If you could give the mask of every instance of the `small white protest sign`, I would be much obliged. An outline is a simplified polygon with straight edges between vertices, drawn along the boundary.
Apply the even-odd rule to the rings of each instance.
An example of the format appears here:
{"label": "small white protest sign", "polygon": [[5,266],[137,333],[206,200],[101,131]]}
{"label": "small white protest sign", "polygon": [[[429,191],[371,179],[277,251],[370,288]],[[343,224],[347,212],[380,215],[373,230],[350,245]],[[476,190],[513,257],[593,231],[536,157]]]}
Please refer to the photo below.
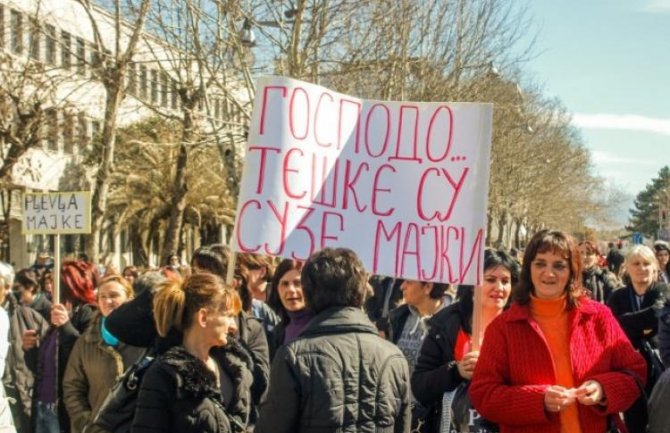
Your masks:
{"label": "small white protest sign", "polygon": [[91,192],[84,191],[81,192],[25,193],[23,199],[23,217],[22,234],[86,234],[91,232]]}

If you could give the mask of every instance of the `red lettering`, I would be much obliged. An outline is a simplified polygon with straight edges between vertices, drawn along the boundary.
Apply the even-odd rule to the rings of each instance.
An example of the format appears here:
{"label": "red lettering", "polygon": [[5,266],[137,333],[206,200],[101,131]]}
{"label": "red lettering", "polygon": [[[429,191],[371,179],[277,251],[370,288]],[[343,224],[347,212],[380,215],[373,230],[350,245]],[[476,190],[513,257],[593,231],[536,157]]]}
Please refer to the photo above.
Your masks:
{"label": "red lettering", "polygon": [[439,244],[438,227],[429,225],[421,227],[421,235],[424,236],[428,230],[432,230],[434,238],[434,252],[433,269],[430,275],[426,274],[423,268],[421,270],[421,274],[420,279],[424,281],[432,281],[437,274],[439,259],[438,261],[439,251]]}
{"label": "red lettering", "polygon": [[[341,99],[340,102],[338,117],[338,125],[337,148],[339,151],[342,147],[344,138],[344,145],[348,142],[352,133],[351,129],[355,129],[354,135],[355,153],[359,153],[360,149],[360,139],[359,135],[360,131],[360,118],[362,107],[361,102],[353,100]],[[343,109],[345,103],[353,104],[356,108],[356,113],[352,120],[345,123],[344,120]]]}
{"label": "red lettering", "polygon": [[[321,156],[321,181],[319,187],[317,188],[316,182],[317,164],[317,154],[312,154],[312,194],[314,203],[334,208],[336,207],[337,197],[337,192],[339,172],[339,160],[335,158],[332,169],[329,166],[329,161],[327,156]],[[314,192],[318,189],[319,193],[314,197]],[[331,192],[330,201],[328,201],[328,193]]]}
{"label": "red lettering", "polygon": [[[415,257],[417,273],[416,274],[418,279],[421,261],[420,254],[420,248],[419,233],[417,225],[414,223],[409,223],[405,235],[400,262],[400,275],[405,275],[405,264],[406,256],[413,256]],[[414,249],[410,249],[412,240],[414,245]]]}
{"label": "red lettering", "polygon": [[284,86],[266,86],[263,91],[263,99],[261,112],[260,125],[260,132],[259,130],[260,135],[263,135],[265,130],[265,118],[267,105],[268,93],[270,90],[274,90],[281,89],[282,93],[282,97],[286,98],[287,92],[287,88]]}
{"label": "red lettering", "polygon": [[294,152],[300,153],[300,156],[305,156],[301,149],[297,148],[291,148],[286,154],[283,161],[282,172],[283,187],[285,194],[289,197],[293,199],[300,199],[304,197],[307,193],[304,189],[301,193],[295,193],[290,190],[289,181],[289,173],[293,173],[300,174],[298,169],[289,168],[289,160]]}
{"label": "red lettering", "polygon": [[[372,105],[367,115],[365,130],[365,145],[367,152],[370,157],[376,158],[382,155],[386,152],[390,135],[390,110],[386,105],[379,103]],[[372,116],[375,111],[379,106],[384,110],[386,118],[385,122],[385,132],[383,144],[378,154],[374,154],[371,149],[370,144],[370,125]],[[378,128],[374,128],[375,135],[381,135]]]}
{"label": "red lettering", "polygon": [[400,233],[402,229],[402,223],[398,222],[394,225],[390,233],[387,231],[383,220],[378,220],[375,235],[373,265],[372,273],[374,274],[378,273],[378,269],[380,250],[380,236],[383,236],[386,241],[391,242],[395,235],[395,246],[391,245],[393,256],[395,259],[394,274],[398,276],[398,263],[397,256],[400,245]]}
{"label": "red lettering", "polygon": [[372,211],[375,215],[382,216],[390,216],[395,210],[395,208],[391,208],[384,212],[379,209],[377,203],[378,193],[383,192],[391,193],[391,188],[380,188],[378,184],[381,177],[381,174],[384,169],[388,169],[395,174],[396,170],[393,166],[386,164],[379,167],[375,175],[373,183],[372,200]]}
{"label": "red lettering", "polygon": [[[459,275],[461,283],[469,271],[475,258],[476,258],[477,262],[475,270],[479,270],[482,269],[481,259],[482,257],[482,249],[484,237],[484,233],[483,229],[479,229],[472,246],[467,264],[465,267],[463,262],[465,255],[464,247],[465,241],[465,231],[463,227],[461,227],[461,235],[462,241],[460,245],[459,256],[459,266],[460,264]],[[481,272],[477,271],[476,274],[476,284],[481,285]]]}
{"label": "red lettering", "polygon": [[342,232],[344,231],[344,220],[342,215],[335,212],[325,211],[322,216],[321,234],[320,241],[320,248],[322,249],[328,246],[326,243],[327,240],[337,241],[340,238],[336,236],[328,236],[328,222],[329,216],[336,217],[339,221],[339,231]]}
{"label": "red lettering", "polygon": [[249,146],[249,152],[258,150],[261,152],[260,159],[259,177],[256,189],[256,194],[261,194],[263,189],[265,175],[266,159],[267,152],[272,151],[277,153],[281,153],[279,148],[256,146]]}
{"label": "red lettering", "polygon": [[[407,105],[403,105],[400,107],[399,122],[395,154],[395,156],[389,157],[388,160],[398,160],[413,161],[421,163],[422,159],[418,157],[418,140],[419,118],[419,109],[417,106]],[[403,132],[403,126],[405,125],[404,118],[404,110],[413,110],[415,115],[414,120],[414,129],[411,138],[412,147],[411,156],[400,156],[402,143],[406,141]]]}
{"label": "red lettering", "polygon": [[357,182],[363,169],[367,172],[369,170],[369,166],[365,161],[359,165],[353,178],[351,178],[351,171],[352,161],[347,159],[345,165],[344,189],[343,194],[343,201],[342,205],[343,209],[348,209],[349,205],[349,191],[353,197],[354,205],[359,213],[363,212],[367,209],[367,205],[360,206],[358,198],[355,188]]}
{"label": "red lettering", "polygon": [[292,251],[291,256],[294,260],[305,261],[307,260],[314,250],[315,242],[315,238],[313,233],[311,229],[305,224],[314,211],[314,208],[301,206],[296,206],[300,210],[304,210],[305,212],[300,219],[297,224],[295,229],[296,231],[300,230],[304,231],[307,235],[309,239],[309,248],[306,257],[299,257]]}
{"label": "red lettering", "polygon": [[255,205],[257,210],[262,208],[261,203],[257,200],[251,200],[248,201],[242,205],[239,212],[238,219],[235,229],[235,234],[238,245],[241,251],[245,252],[252,253],[259,251],[262,245],[257,245],[256,247],[252,247],[248,246],[242,242],[242,237],[241,235],[243,222],[245,218],[246,214],[247,207],[251,205]]}
{"label": "red lettering", "polygon": [[288,221],[289,209],[288,202],[285,202],[284,205],[283,210],[280,212],[271,201],[268,200],[267,203],[275,217],[280,226],[280,238],[279,247],[277,251],[271,251],[269,248],[269,244],[265,243],[264,249],[267,254],[281,256],[285,247],[286,236]]}
{"label": "red lettering", "polygon": [[[302,88],[298,87],[294,89],[290,99],[289,108],[289,128],[294,138],[298,140],[304,140],[307,136],[309,132],[309,123],[310,109],[309,96],[307,92]],[[307,119],[304,123],[305,125],[305,129],[304,134],[300,136],[295,132],[294,117],[294,103],[296,99],[297,92],[301,92],[304,96],[304,102],[306,106]]]}
{"label": "red lettering", "polygon": [[[458,181],[454,181],[447,169],[438,169],[433,167],[426,170],[424,172],[421,176],[417,193],[416,203],[417,213],[422,220],[431,221],[437,219],[443,222],[447,220],[451,217],[454,207],[458,198],[468,172],[469,172],[469,168],[464,168]],[[432,215],[428,215],[424,208],[424,190],[429,173],[436,173],[436,177],[441,177],[441,172],[445,177],[452,190],[452,194],[449,197],[449,205],[447,210],[442,216],[439,211],[434,211]]]}
{"label": "red lettering", "polygon": [[326,147],[330,147],[332,144],[332,142],[324,143],[320,140],[318,132],[321,128],[318,127],[319,119],[319,115],[322,101],[324,97],[330,98],[330,101],[333,102],[333,97],[329,93],[325,92],[321,94],[321,95],[317,104],[314,116],[314,135],[315,141],[319,146]]}
{"label": "red lettering", "polygon": [[444,266],[446,261],[446,265],[448,272],[448,283],[453,284],[459,282],[459,278],[454,278],[452,270],[451,261],[448,255],[449,250],[450,238],[449,233],[453,231],[457,241],[459,238],[459,233],[457,227],[446,227],[446,231],[443,227],[442,230],[442,234],[441,238],[442,240],[440,256],[442,260],[441,263],[441,271],[440,273],[442,281],[444,278]]}
{"label": "red lettering", "polygon": [[[426,139],[426,150],[427,158],[432,162],[440,162],[444,160],[448,157],[452,143],[453,133],[453,114],[451,108],[445,105],[442,105],[436,109],[431,118],[427,132]],[[444,152],[439,157],[433,157],[431,153],[431,141],[432,135],[431,135],[434,123],[438,115],[443,108],[446,109],[448,116],[448,120],[447,124],[449,129]]]}

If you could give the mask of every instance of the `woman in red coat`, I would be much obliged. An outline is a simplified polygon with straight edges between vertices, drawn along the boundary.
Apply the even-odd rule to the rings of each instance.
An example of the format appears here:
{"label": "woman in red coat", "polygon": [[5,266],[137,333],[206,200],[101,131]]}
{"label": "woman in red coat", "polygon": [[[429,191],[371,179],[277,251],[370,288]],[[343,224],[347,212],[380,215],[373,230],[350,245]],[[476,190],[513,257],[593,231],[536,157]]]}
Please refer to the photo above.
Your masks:
{"label": "woman in red coat", "polygon": [[484,418],[499,424],[501,433],[604,433],[607,428],[607,417],[627,409],[640,395],[637,381],[644,382],[646,367],[643,359],[634,349],[607,307],[587,298],[581,285],[581,258],[574,240],[566,233],[544,230],[535,235],[526,248],[519,287],[513,292],[514,305],[489,325],[470,387],[470,397],[475,407]]}

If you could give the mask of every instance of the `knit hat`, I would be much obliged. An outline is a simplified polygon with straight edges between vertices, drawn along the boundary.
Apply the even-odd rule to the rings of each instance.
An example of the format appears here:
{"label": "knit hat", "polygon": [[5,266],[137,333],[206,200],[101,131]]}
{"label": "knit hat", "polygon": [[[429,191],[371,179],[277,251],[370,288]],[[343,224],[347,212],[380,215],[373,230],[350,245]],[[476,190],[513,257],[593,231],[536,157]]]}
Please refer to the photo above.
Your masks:
{"label": "knit hat", "polygon": [[96,282],[96,278],[93,265],[83,261],[67,261],[62,264],[60,277],[62,294],[63,299],[86,304],[96,304],[96,298],[94,293]]}

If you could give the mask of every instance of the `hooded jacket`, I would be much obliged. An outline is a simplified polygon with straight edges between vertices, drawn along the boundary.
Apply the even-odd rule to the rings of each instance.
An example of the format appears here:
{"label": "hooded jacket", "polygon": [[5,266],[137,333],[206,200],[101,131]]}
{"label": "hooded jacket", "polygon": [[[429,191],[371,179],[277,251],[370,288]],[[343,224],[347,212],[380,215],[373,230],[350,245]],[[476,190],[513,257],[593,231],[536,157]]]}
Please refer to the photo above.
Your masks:
{"label": "hooded jacket", "polygon": [[399,349],[391,343],[380,338],[377,330],[362,310],[352,307],[331,307],[317,314],[303,331],[298,339],[280,348],[273,361],[267,401],[262,407],[255,433],[345,433],[364,432],[387,433],[410,432],[410,400],[407,362]]}
{"label": "hooded jacket", "polygon": [[[144,353],[144,349],[120,343],[116,349],[104,343],[100,329],[101,316],[97,316],[89,328],[76,342],[68,361],[63,380],[63,396],[65,405],[70,415],[72,433],[80,433],[86,428],[86,433],[105,433],[95,426],[85,428],[94,418],[116,380],[124,371]],[[124,365],[124,358],[129,361]]]}

